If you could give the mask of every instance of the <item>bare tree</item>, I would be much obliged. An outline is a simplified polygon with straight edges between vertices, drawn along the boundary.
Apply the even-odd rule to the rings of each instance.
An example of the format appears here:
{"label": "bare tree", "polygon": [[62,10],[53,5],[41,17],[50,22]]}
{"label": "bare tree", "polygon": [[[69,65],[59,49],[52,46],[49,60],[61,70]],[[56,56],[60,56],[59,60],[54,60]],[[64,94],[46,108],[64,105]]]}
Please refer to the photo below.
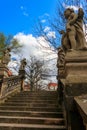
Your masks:
{"label": "bare tree", "polygon": [[39,83],[41,79],[42,72],[45,71],[44,65],[42,61],[37,59],[34,57],[30,57],[30,58],[27,64],[26,69],[26,78],[29,80],[30,86],[31,91],[36,90],[40,89],[38,87],[41,85]]}

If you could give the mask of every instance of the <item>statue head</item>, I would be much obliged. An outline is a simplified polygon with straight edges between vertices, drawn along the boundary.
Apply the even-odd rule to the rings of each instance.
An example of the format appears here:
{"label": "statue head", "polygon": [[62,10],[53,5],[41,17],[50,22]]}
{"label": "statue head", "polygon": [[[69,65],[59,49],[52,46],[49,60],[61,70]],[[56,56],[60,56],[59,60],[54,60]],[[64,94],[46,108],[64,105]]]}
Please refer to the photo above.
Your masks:
{"label": "statue head", "polygon": [[11,48],[9,47],[7,49],[9,53],[11,50]]}
{"label": "statue head", "polygon": [[74,13],[74,10],[69,8],[68,8],[64,11],[64,15],[67,20],[70,16],[73,11]]}

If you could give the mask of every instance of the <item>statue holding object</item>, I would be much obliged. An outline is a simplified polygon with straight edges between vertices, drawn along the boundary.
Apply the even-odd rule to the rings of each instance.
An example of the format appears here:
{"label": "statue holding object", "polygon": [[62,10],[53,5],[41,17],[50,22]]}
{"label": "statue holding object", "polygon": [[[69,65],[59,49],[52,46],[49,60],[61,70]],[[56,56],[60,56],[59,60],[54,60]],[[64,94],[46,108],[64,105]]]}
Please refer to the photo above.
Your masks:
{"label": "statue holding object", "polygon": [[66,28],[66,32],[62,31],[60,32],[62,35],[62,46],[65,52],[70,49],[72,50],[87,49],[87,45],[84,34],[83,29],[83,19],[84,13],[82,8],[79,8],[78,13],[78,14],[75,13],[73,9],[67,8],[64,13],[65,18],[67,21]]}

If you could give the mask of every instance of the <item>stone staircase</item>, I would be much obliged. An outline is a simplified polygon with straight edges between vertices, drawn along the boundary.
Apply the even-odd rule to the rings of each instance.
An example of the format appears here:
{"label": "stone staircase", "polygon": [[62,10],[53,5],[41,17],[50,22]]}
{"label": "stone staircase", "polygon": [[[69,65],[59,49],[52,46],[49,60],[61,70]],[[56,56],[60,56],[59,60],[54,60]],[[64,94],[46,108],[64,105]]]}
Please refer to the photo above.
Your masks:
{"label": "stone staircase", "polygon": [[0,105],[0,130],[66,130],[65,122],[64,119],[63,114],[61,108],[58,107],[57,96],[57,92],[55,91],[43,91],[35,92],[23,91],[25,92],[21,92],[12,97],[8,98],[4,103]]}

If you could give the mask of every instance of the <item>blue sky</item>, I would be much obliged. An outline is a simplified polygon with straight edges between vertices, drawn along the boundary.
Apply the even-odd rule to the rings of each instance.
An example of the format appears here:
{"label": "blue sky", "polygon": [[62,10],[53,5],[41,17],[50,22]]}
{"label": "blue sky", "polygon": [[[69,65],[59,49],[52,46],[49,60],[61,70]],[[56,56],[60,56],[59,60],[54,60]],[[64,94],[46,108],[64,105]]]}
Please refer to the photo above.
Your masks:
{"label": "blue sky", "polygon": [[11,34],[14,35],[18,33],[19,32],[23,32],[27,34],[29,33],[33,33],[32,30],[33,25],[34,27],[35,21],[36,20],[39,18],[43,20],[48,17],[49,14],[49,17],[53,15],[55,12],[56,4],[56,0],[0,0],[0,32],[2,32],[7,35]]}

